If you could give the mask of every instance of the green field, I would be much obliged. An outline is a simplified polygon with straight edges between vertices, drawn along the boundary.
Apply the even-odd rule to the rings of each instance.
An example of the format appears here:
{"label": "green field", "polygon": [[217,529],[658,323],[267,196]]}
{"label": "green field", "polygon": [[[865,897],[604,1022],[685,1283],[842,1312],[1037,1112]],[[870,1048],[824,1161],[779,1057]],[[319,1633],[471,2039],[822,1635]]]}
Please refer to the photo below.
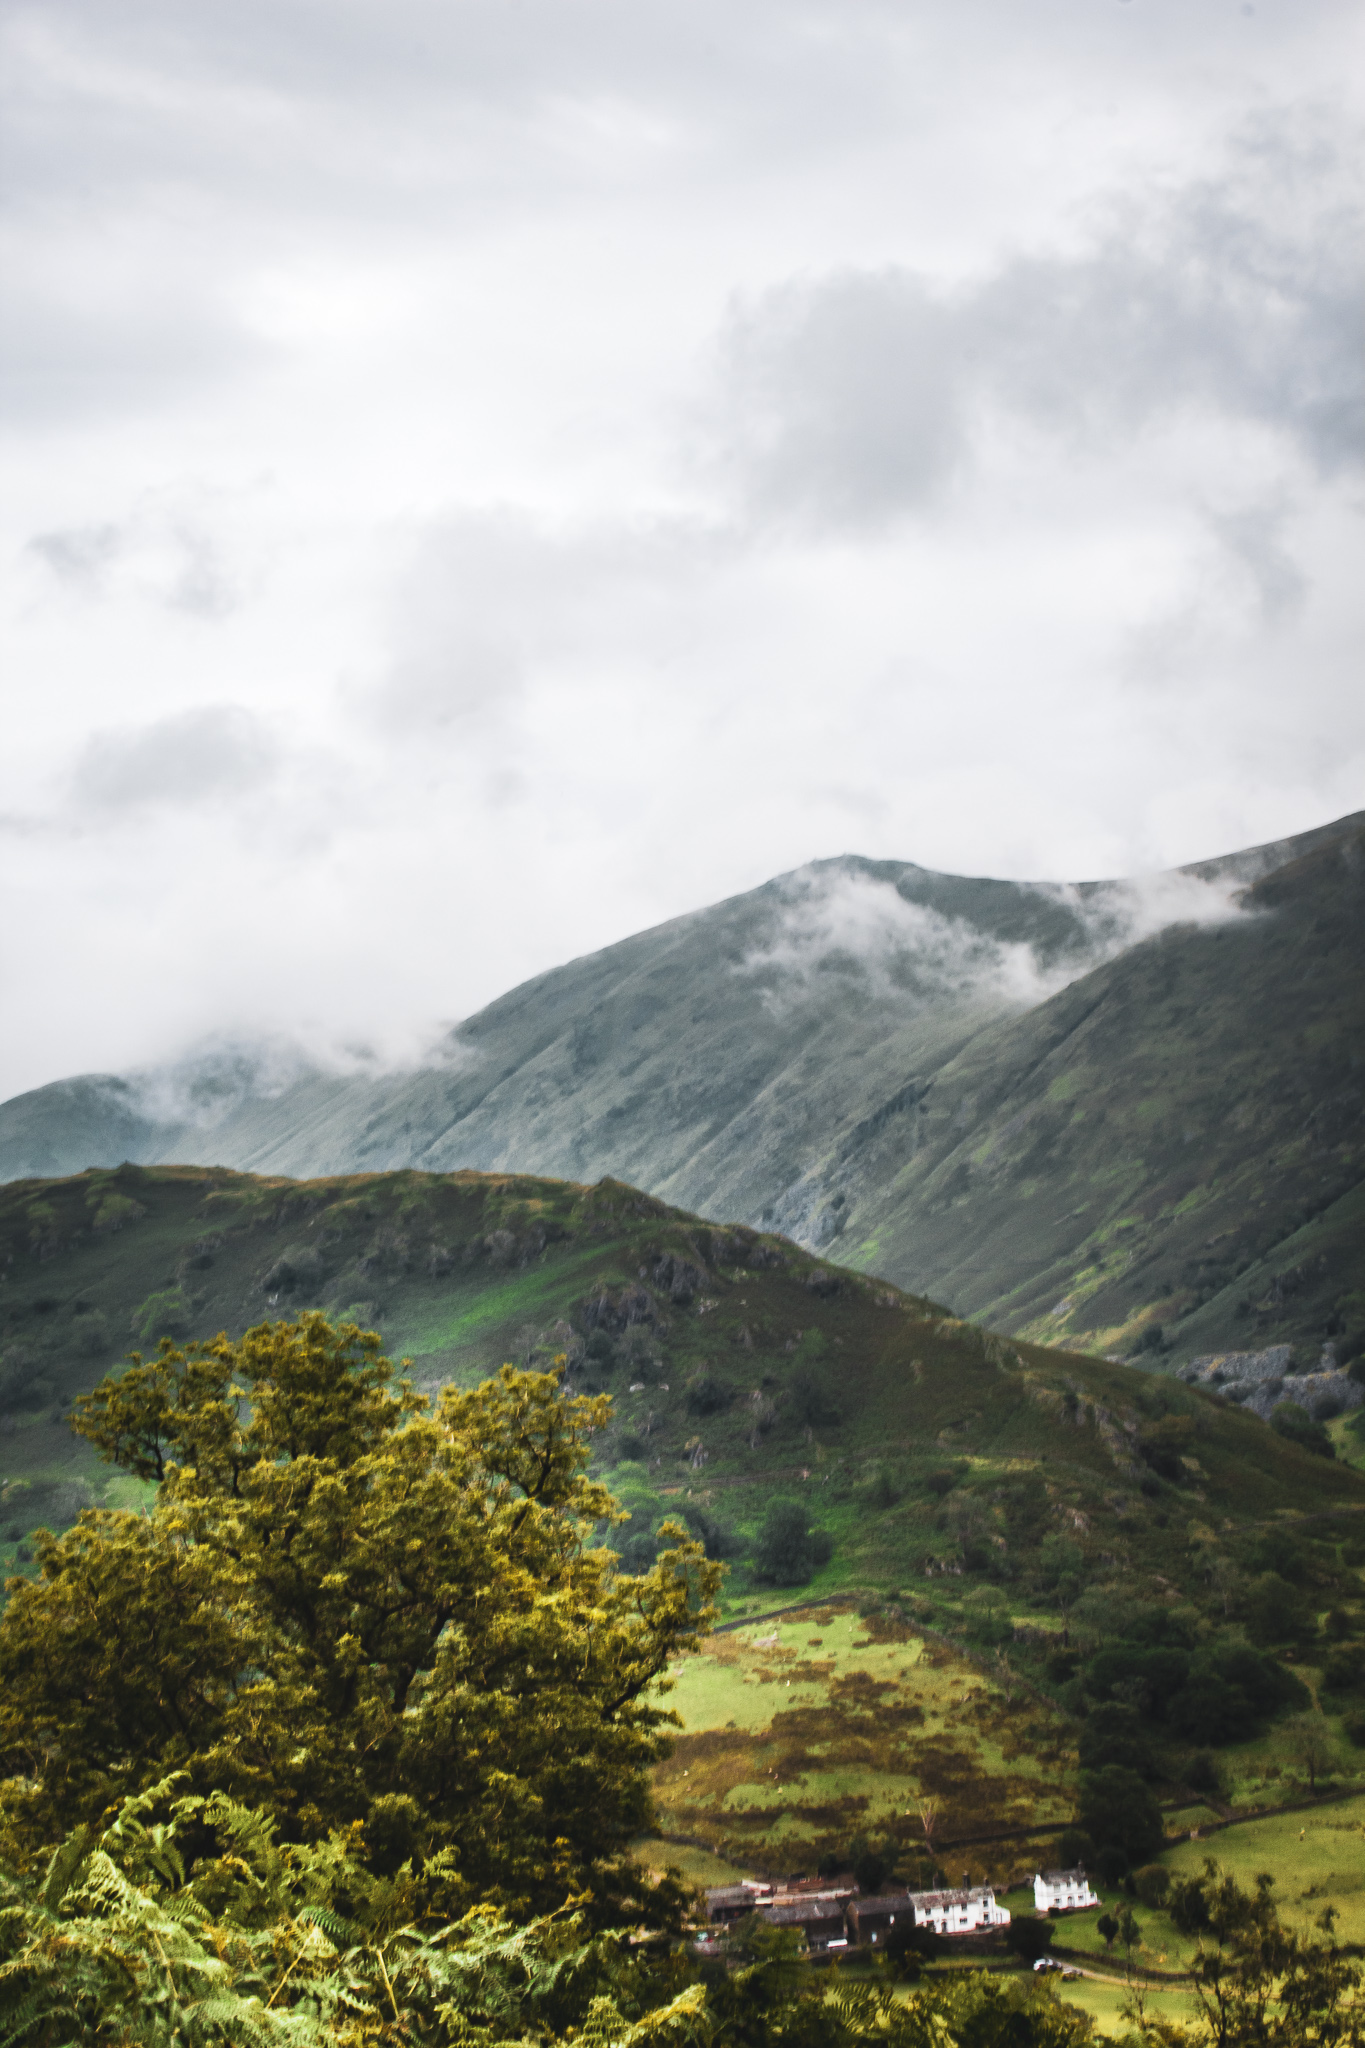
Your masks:
{"label": "green field", "polygon": [[[934,1856],[958,1879],[963,1871],[1000,1882],[1035,1863],[1047,1836],[1027,1840],[1027,1830],[1064,1826],[1070,1817],[1071,1723],[1014,1686],[1012,1699],[975,1663],[901,1622],[830,1607],[717,1634],[683,1663],[668,1702],[685,1724],[671,1758],[655,1770],[655,1792],[663,1834],[699,1845],[745,1869],[785,1875],[813,1870],[820,1857],[845,1854],[857,1836],[893,1845],[912,1864],[926,1857],[921,1801],[933,1800]],[[998,1839],[958,1843],[958,1837],[993,1835]]]}
{"label": "green field", "polygon": [[1248,1886],[1260,1871],[1270,1871],[1276,1879],[1274,1896],[1283,1921],[1301,1931],[1310,1930],[1327,1903],[1337,1909],[1336,1937],[1346,1945],[1365,1945],[1365,1793],[1348,1799],[1301,1812],[1279,1814],[1227,1828],[1202,1842],[1182,1844],[1162,1858],[1174,1873],[1195,1874],[1209,1855]]}

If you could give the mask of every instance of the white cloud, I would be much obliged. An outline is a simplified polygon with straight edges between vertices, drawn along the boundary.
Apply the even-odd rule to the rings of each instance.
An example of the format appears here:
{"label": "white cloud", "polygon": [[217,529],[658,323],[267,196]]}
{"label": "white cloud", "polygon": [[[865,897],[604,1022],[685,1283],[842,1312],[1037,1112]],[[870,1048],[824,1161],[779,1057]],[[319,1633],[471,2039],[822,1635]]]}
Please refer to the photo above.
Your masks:
{"label": "white cloud", "polygon": [[1091,875],[1160,868],[1355,809],[1365,786],[1351,316],[1359,16],[1346,0],[1259,0],[1255,15],[1170,1],[841,7],[832,0],[468,4],[214,0],[19,0],[1,15],[8,173],[3,266],[13,409],[0,425],[6,747],[0,754],[6,951],[36,971],[0,994],[0,1094],[75,1067],[130,1066],[217,1031],[401,1046],[552,962],[842,849],[978,874]]}
{"label": "white cloud", "polygon": [[275,773],[274,750],[267,733],[249,713],[237,706],[210,706],[142,726],[95,731],[82,747],[73,772],[73,794],[78,807],[107,812],[133,811],[148,807],[193,808],[258,790]]}
{"label": "white cloud", "polygon": [[[1324,122],[1322,190],[1303,171],[1295,120],[1287,137],[1263,119],[1233,151],[1224,175],[1110,204],[1086,246],[1067,253],[1018,255],[967,283],[940,283],[902,268],[837,272],[772,288],[733,311],[722,343],[712,433],[717,457],[759,513],[856,528],[930,508],[989,430],[992,406],[1014,412],[1051,442],[1043,460],[1065,460],[1072,442],[1092,459],[1164,422],[1194,416],[1269,430],[1320,473],[1359,468],[1365,456],[1365,362],[1358,344],[1365,301],[1364,216],[1342,191],[1336,161],[1349,140]],[[1288,162],[1308,185],[1303,211],[1286,221],[1274,218]],[[1277,602],[1286,588],[1282,556],[1271,564],[1262,551],[1262,590],[1268,570]]]}

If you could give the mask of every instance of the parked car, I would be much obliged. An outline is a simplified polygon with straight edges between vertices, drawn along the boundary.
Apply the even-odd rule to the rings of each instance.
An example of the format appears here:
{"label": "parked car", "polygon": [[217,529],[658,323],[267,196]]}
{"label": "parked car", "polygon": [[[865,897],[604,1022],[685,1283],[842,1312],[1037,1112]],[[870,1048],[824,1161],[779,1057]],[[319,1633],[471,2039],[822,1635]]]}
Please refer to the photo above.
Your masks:
{"label": "parked car", "polygon": [[1065,1966],[1056,1958],[1045,1956],[1036,1960],[1033,1966],[1035,1973],[1063,1972],[1065,1975]]}

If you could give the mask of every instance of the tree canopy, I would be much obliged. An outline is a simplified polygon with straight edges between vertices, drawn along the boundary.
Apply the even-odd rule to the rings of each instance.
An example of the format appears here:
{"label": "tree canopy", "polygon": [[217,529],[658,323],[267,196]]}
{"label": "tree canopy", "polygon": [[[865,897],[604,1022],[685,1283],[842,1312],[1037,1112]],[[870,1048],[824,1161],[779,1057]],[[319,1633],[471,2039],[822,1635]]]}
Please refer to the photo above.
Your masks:
{"label": "tree canopy", "polygon": [[631,1883],[624,1849],[650,1822],[646,1767],[666,1750],[669,1715],[659,1696],[668,1662],[706,1626],[720,1571],[678,1525],[664,1524],[666,1546],[647,1573],[630,1577],[591,1531],[622,1519],[608,1492],[586,1475],[589,1437],[606,1419],[604,1398],[566,1398],[558,1373],[503,1372],[471,1392],[447,1387],[433,1406],[395,1375],[376,1337],[312,1314],[180,1350],[168,1342],[81,1401],[74,1426],[125,1472],[161,1482],[150,1513],[91,1511],[61,1539],[39,1536],[37,1577],[15,1581],[0,1627],[0,1758],[7,1828],[20,1855],[178,1770],[198,1795],[216,1791],[271,1812],[288,1840],[315,1842],[337,1828],[356,1828],[370,1867],[393,1870],[410,1857],[449,1851],[467,1895],[535,1911],[592,1888],[602,1903]]}

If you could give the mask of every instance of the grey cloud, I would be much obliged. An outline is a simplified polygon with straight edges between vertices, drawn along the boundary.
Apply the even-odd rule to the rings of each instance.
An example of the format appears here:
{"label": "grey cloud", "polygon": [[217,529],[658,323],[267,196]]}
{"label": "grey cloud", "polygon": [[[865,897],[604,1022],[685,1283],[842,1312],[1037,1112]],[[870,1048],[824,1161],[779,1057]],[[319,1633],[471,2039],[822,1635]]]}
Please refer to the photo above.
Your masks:
{"label": "grey cloud", "polygon": [[272,745],[261,723],[240,706],[209,706],[139,727],[106,730],[92,735],[77,761],[72,780],[73,793],[79,805],[101,812],[125,812],[149,806],[194,807],[206,801],[218,801],[258,789],[272,777],[275,765]]}
{"label": "grey cloud", "polygon": [[60,582],[86,593],[100,587],[105,571],[118,554],[121,543],[120,529],[111,524],[93,524],[35,535],[27,544],[28,550],[44,562]]}
{"label": "grey cloud", "polygon": [[[73,292],[32,264],[29,252],[21,248],[11,256],[0,314],[0,415],[12,424],[41,427],[57,421],[158,412],[183,392],[228,379],[271,359],[275,351],[257,335],[250,333],[231,309],[181,275],[173,282],[135,274],[112,289],[106,285]],[[71,271],[78,273],[91,254],[87,249],[69,249]]]}
{"label": "grey cloud", "polygon": [[65,589],[88,599],[105,595],[122,574],[128,576],[144,593],[172,610],[208,619],[220,618],[235,608],[240,598],[236,582],[226,566],[219,541],[195,517],[150,497],[122,522],[98,522],[44,532],[30,538],[26,550],[42,561]]}
{"label": "grey cloud", "polygon": [[1255,594],[1263,622],[1269,626],[1282,626],[1295,620],[1301,613],[1310,587],[1308,578],[1281,538],[1288,514],[1283,504],[1250,506],[1234,512],[1210,513],[1208,522],[1225,549],[1244,574]]}
{"label": "grey cloud", "polygon": [[786,285],[734,313],[723,341],[727,464],[738,468],[751,499],[764,511],[806,513],[841,524],[875,520],[924,503],[942,486],[963,452],[962,390],[954,353],[954,318],[923,281],[900,270],[869,274],[845,273],[813,285]]}
{"label": "grey cloud", "polygon": [[[1335,153],[1326,148],[1314,215],[1280,224],[1261,182],[1278,175],[1281,159],[1263,133],[1220,182],[1205,180],[1170,197],[1125,204],[1078,255],[1016,257],[977,283],[951,291],[903,268],[841,273],[774,288],[733,311],[721,339],[711,432],[753,510],[841,526],[876,525],[934,501],[965,457],[983,408],[1001,405],[1046,434],[1106,448],[1184,413],[1273,429],[1323,476],[1360,463],[1365,451],[1365,362],[1358,344],[1363,285],[1358,214],[1334,198]],[[1289,602],[1293,571],[1273,567],[1262,545],[1260,577],[1273,605]]]}
{"label": "grey cloud", "polygon": [[641,645],[677,631],[674,621],[712,582],[721,561],[734,561],[741,548],[734,536],[684,520],[603,519],[556,525],[526,513],[493,509],[454,515],[434,523],[418,541],[393,603],[393,659],[381,679],[349,697],[372,723],[401,737],[489,737],[521,714],[534,685],[580,660],[588,650],[599,674],[618,659],[638,672]]}

